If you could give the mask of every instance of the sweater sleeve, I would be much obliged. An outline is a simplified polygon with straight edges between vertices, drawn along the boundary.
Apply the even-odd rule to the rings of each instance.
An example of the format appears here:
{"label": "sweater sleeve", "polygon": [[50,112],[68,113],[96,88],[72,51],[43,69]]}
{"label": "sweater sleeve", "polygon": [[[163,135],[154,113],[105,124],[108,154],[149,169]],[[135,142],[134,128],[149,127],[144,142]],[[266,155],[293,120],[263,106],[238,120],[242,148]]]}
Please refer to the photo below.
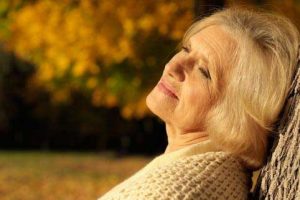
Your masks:
{"label": "sweater sleeve", "polygon": [[150,200],[154,199],[167,200],[221,200],[221,199],[232,200],[247,199],[249,187],[248,186],[248,179],[247,175],[239,163],[234,159],[223,153],[217,152],[215,153],[208,153],[199,155],[191,156],[147,172],[136,179],[130,180],[119,186],[117,190],[113,190],[110,194],[104,196],[101,200],[123,199],[138,200]]}

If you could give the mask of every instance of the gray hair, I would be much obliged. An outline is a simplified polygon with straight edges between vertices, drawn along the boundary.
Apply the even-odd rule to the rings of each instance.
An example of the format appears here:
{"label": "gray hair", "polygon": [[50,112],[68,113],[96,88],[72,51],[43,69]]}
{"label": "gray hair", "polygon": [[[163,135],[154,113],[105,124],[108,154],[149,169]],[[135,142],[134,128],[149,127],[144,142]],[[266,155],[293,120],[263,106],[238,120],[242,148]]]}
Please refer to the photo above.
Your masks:
{"label": "gray hair", "polygon": [[[187,42],[191,36],[209,26],[215,25],[219,26],[232,35],[232,37],[236,43],[232,56],[226,65],[231,65],[232,70],[226,75],[222,71],[216,72],[219,79],[215,86],[215,92],[218,96],[218,100],[216,104],[209,113],[206,120],[206,127],[212,141],[222,149],[235,155],[243,161],[248,168],[255,169],[261,166],[265,158],[267,143],[267,137],[272,131],[275,123],[283,106],[289,90],[298,59],[300,37],[297,29],[290,20],[277,14],[238,8],[228,8],[217,12],[212,15],[194,23],[188,30],[184,36],[183,43]],[[220,83],[223,76],[229,77],[225,82],[225,87],[220,88]]]}

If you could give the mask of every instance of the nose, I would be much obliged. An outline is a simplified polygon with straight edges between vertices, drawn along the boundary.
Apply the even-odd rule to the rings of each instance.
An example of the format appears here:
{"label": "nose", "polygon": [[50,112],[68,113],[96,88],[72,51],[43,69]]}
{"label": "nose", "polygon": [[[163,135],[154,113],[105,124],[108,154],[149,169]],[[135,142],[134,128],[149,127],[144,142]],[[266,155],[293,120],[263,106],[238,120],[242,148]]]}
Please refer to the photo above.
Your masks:
{"label": "nose", "polygon": [[186,66],[187,68],[184,58],[174,58],[169,62],[167,63],[165,68],[166,72],[167,75],[173,79],[177,80],[175,81],[183,82],[186,78],[186,70],[187,72]]}
{"label": "nose", "polygon": [[167,71],[167,75],[176,80],[176,81],[183,82],[185,79],[185,75],[182,69],[182,66],[176,65],[172,63],[168,63],[166,66]]}

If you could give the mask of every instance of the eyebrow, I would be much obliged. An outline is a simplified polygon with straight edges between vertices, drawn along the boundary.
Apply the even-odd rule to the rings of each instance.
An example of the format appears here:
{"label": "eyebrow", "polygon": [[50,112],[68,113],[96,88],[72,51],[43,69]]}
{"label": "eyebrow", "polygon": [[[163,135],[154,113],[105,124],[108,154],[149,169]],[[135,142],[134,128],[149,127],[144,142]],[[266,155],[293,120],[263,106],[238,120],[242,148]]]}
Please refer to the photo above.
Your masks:
{"label": "eyebrow", "polygon": [[[198,52],[196,53],[201,55],[199,56],[204,60],[206,64],[209,64],[210,63],[208,57],[203,54],[204,53]],[[189,51],[192,51],[192,46],[190,40],[190,38],[186,43],[181,46],[183,46],[187,47]]]}
{"label": "eyebrow", "polygon": [[[214,82],[216,81],[213,74],[214,74],[216,73],[216,69],[214,65],[215,65],[213,60],[209,59],[209,56],[206,55],[201,52],[198,51],[197,54],[205,63],[204,67],[203,65],[202,67],[206,70],[210,77],[210,79],[213,83]],[[192,48],[191,44],[190,39],[186,41],[183,45],[183,46],[187,47],[191,52]],[[197,64],[199,65],[198,62]],[[200,47],[199,49],[201,49]]]}

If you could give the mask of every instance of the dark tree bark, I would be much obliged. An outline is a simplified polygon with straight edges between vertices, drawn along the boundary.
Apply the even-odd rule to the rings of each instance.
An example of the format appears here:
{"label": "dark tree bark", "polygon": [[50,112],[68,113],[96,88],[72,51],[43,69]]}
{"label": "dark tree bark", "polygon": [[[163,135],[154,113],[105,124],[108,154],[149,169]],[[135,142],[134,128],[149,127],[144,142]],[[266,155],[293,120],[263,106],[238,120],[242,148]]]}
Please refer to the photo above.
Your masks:
{"label": "dark tree bark", "polygon": [[300,61],[298,61],[298,69],[292,85],[292,89],[286,103],[279,126],[277,130],[277,134],[274,140],[273,145],[267,163],[263,168],[259,176],[257,184],[254,193],[253,199],[258,200],[262,199],[271,200],[275,199],[278,200],[293,200],[300,199],[300,176],[299,172],[300,164],[300,136],[299,132],[300,128]]}

